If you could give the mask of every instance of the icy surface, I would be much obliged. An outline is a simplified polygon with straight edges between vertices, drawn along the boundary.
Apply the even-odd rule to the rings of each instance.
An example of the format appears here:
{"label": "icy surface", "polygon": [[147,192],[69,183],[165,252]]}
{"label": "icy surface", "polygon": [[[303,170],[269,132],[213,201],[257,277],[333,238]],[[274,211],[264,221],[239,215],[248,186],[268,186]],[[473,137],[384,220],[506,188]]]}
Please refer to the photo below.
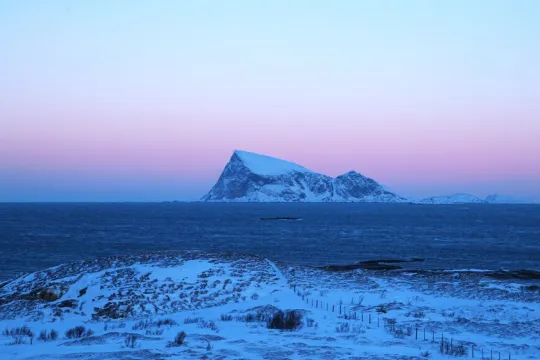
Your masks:
{"label": "icy surface", "polygon": [[[540,359],[540,294],[536,288],[524,289],[524,284],[488,280],[480,273],[406,273],[357,271],[336,273],[268,261],[254,256],[194,252],[182,253],[170,252],[116,257],[59,266],[11,281],[0,288],[0,329],[12,329],[25,325],[35,333],[34,338],[23,337],[15,345],[16,335],[0,334],[0,359],[187,359],[197,358],[218,359],[424,359],[427,351],[434,360],[454,358],[439,353],[440,334],[467,349],[469,357],[474,346],[478,359],[482,350],[514,359]],[[294,309],[303,315],[301,328],[293,332],[268,329],[266,320],[278,310]],[[78,324],[94,331],[94,335],[80,339],[67,339],[64,332]],[[36,338],[41,330],[54,330],[60,334],[57,340],[44,342]],[[187,334],[184,345],[169,347],[168,343],[182,330]],[[135,346],[130,348],[125,341],[129,336],[137,338]],[[50,298],[40,295],[45,288],[57,295]],[[416,338],[415,328],[419,328],[419,339]]]}
{"label": "icy surface", "polygon": [[280,175],[296,171],[299,172],[306,172],[311,173],[312,171],[292,162],[269,156],[246,151],[236,150],[235,153],[239,157],[246,167],[250,169],[254,173],[261,175]]}

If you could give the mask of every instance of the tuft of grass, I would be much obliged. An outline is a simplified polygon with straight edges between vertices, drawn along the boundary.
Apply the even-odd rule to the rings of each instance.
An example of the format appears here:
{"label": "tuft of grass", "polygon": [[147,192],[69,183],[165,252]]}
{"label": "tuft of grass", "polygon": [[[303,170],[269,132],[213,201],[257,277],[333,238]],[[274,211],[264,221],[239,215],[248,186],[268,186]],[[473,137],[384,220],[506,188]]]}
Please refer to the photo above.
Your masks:
{"label": "tuft of grass", "polygon": [[211,321],[207,321],[201,320],[200,322],[199,320],[198,326],[201,328],[208,328],[216,332],[219,332],[219,330],[214,322],[210,320]]}
{"label": "tuft of grass", "polygon": [[24,326],[10,329],[6,328],[3,332],[4,337],[5,336],[19,336],[34,337],[34,333],[33,332],[30,328],[25,325]]}
{"label": "tuft of grass", "polygon": [[174,326],[178,325],[173,319],[167,318],[168,319],[164,319],[158,320],[156,324],[158,328],[164,326]]}
{"label": "tuft of grass", "polygon": [[65,336],[69,339],[74,339],[92,336],[94,333],[91,329],[87,329],[83,326],[77,326],[75,327],[70,329],[66,331]]}
{"label": "tuft of grass", "polygon": [[134,330],[144,330],[152,327],[156,327],[160,328],[161,327],[168,326],[170,327],[178,325],[173,319],[168,318],[166,319],[162,319],[155,322],[154,322],[147,320],[142,320],[132,326],[133,331]]}
{"label": "tuft of grass", "polygon": [[203,321],[203,318],[200,317],[190,318],[189,317],[184,319],[184,324],[189,324],[200,323],[198,322]]}
{"label": "tuft of grass", "polygon": [[13,341],[9,343],[7,343],[8,346],[21,345],[27,344],[25,340],[25,336],[22,336],[18,335],[13,337]]}
{"label": "tuft of grass", "polygon": [[350,330],[350,326],[348,322],[340,322],[338,326],[336,328],[336,332],[339,333],[348,333]]}
{"label": "tuft of grass", "polygon": [[267,328],[272,329],[286,330],[291,331],[295,331],[302,327],[302,314],[295,310],[290,310],[285,312],[281,311],[277,311],[267,323]]}
{"label": "tuft of grass", "polygon": [[129,348],[135,348],[137,345],[137,336],[133,334],[130,334],[126,336],[125,341],[125,346]]}
{"label": "tuft of grass", "polygon": [[233,319],[232,315],[226,314],[222,314],[220,318],[222,322],[223,321],[232,321]]}
{"label": "tuft of grass", "polygon": [[452,345],[454,344],[450,341],[446,340],[445,341],[441,341],[439,348],[440,353],[442,354],[454,356],[468,356],[468,349],[462,344],[456,345]]}
{"label": "tuft of grass", "polygon": [[425,316],[425,312],[423,311],[417,311],[413,312],[409,312],[406,314],[404,315],[407,317],[411,317],[411,316],[415,318],[424,318]]}
{"label": "tuft of grass", "polygon": [[182,346],[184,343],[187,335],[184,331],[180,331],[175,337],[173,341],[169,341],[169,342],[167,345],[167,347],[175,347]]}
{"label": "tuft of grass", "polygon": [[150,335],[161,336],[163,334],[164,330],[165,329],[158,329],[153,331],[151,330],[146,330],[146,335]]}

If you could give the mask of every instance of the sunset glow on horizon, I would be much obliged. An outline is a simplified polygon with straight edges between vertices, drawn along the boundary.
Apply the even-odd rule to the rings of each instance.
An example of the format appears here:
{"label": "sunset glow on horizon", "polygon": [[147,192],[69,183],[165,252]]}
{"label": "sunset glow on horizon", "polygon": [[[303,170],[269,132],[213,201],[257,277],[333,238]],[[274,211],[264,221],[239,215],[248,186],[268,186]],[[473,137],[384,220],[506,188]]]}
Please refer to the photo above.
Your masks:
{"label": "sunset glow on horizon", "polygon": [[479,196],[497,193],[540,199],[540,3],[533,1],[419,1],[393,2],[365,1],[228,1],[22,1],[8,0],[0,3],[0,178],[0,201],[135,201],[196,200],[211,188],[235,149],[243,149],[289,160],[334,177],[353,169],[377,180],[403,196],[418,197],[466,192]]}

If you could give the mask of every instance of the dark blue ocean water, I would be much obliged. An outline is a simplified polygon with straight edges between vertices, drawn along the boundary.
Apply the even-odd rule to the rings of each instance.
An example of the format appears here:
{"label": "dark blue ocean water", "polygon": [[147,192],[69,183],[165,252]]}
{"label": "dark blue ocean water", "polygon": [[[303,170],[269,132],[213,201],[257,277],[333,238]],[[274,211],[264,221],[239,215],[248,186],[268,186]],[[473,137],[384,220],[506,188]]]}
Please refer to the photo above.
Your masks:
{"label": "dark blue ocean water", "polygon": [[[426,258],[426,263],[414,263],[415,267],[457,269],[469,268],[484,269],[540,269],[540,205],[422,205],[400,204],[216,204],[194,203],[81,203],[77,204],[0,204],[0,279],[10,278],[21,272],[29,272],[71,261],[117,254],[135,253],[147,250],[196,249],[254,253],[278,260],[309,265],[348,264],[362,260],[388,258],[404,259],[414,257]],[[261,221],[260,217],[299,216],[303,221]]]}

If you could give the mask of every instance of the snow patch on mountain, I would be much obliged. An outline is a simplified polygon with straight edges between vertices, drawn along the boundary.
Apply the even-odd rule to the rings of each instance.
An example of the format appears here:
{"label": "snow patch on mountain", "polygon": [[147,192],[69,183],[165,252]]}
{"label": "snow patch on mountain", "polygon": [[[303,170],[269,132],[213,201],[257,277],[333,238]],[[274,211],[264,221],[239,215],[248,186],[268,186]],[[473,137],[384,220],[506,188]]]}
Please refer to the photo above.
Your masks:
{"label": "snow patch on mountain", "polygon": [[276,175],[280,175],[293,172],[301,172],[312,173],[312,171],[292,162],[265,155],[245,151],[237,150],[234,153],[242,162],[246,167],[250,169],[253,173],[265,176],[266,175],[271,176]]}

